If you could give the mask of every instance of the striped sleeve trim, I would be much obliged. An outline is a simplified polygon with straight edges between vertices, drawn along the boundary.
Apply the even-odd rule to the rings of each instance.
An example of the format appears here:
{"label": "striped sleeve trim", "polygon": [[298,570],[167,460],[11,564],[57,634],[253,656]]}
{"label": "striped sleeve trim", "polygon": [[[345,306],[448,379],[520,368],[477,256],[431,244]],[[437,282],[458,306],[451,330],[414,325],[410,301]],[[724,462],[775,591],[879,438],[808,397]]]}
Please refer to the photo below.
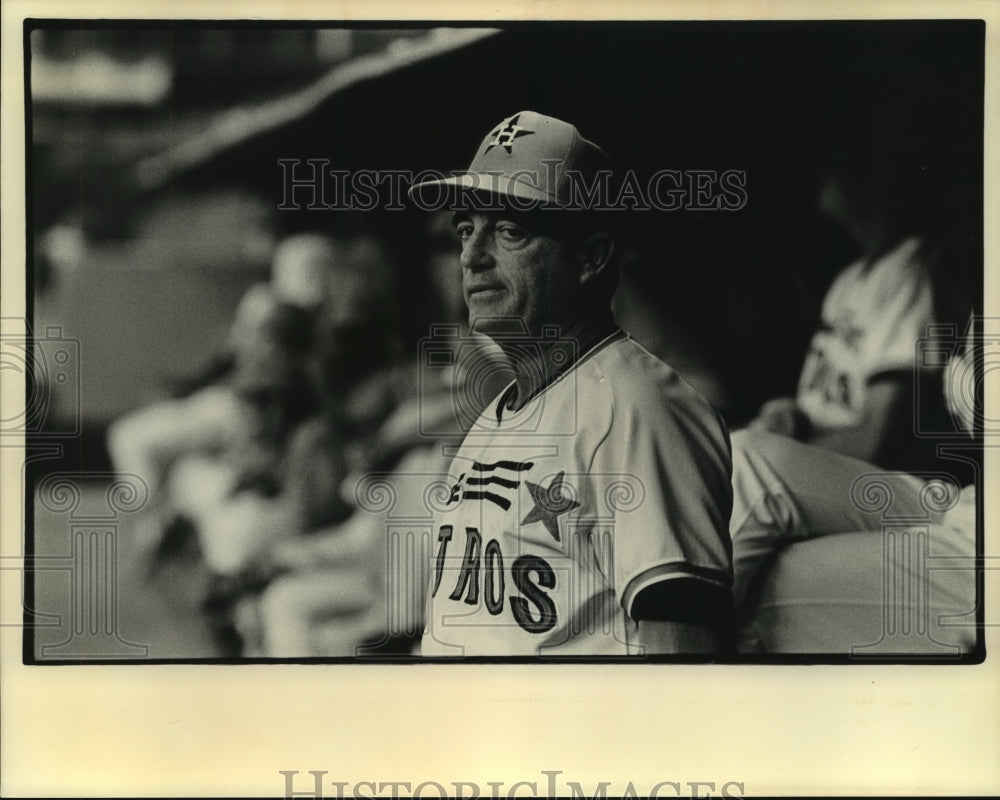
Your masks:
{"label": "striped sleeve trim", "polygon": [[630,581],[623,594],[622,605],[627,614],[634,619],[653,619],[695,622],[687,617],[704,617],[698,610],[703,607],[710,617],[724,608],[731,614],[731,577],[722,571],[698,567],[682,562],[673,562],[652,567]]}

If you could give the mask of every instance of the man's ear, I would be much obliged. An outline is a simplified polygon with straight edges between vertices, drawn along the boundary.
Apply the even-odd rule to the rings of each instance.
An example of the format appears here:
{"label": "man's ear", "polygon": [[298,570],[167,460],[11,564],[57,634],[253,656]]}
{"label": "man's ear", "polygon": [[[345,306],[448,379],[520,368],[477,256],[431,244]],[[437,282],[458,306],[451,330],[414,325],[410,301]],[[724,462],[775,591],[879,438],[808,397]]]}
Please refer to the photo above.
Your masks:
{"label": "man's ear", "polygon": [[614,241],[611,235],[607,233],[596,233],[587,237],[582,246],[582,260],[580,278],[581,286],[587,285],[601,275],[610,262],[614,251]]}

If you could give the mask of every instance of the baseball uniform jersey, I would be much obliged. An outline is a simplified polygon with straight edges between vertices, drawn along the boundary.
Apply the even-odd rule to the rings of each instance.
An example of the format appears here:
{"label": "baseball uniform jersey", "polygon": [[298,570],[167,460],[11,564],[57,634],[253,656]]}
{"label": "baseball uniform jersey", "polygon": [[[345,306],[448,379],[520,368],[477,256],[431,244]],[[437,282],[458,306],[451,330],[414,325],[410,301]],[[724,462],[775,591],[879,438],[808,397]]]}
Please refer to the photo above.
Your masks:
{"label": "baseball uniform jersey", "polygon": [[487,408],[465,438],[451,465],[451,491],[435,522],[436,541],[422,650],[423,656],[572,656],[641,654],[635,618],[637,599],[657,587],[657,618],[713,625],[721,607],[728,610],[732,573],[728,526],[732,500],[730,451],[726,427],[708,404],[669,367],[650,354],[618,329],[584,353],[556,379],[516,411],[505,408],[508,391]]}
{"label": "baseball uniform jersey", "polygon": [[823,327],[814,335],[799,382],[797,404],[819,431],[857,425],[860,421],[868,383],[880,374],[898,371],[912,372],[916,365],[915,352],[917,340],[926,334],[926,325],[934,321],[933,288],[921,240],[910,237],[870,266],[862,260],[852,264],[839,275],[826,295],[822,310]]}

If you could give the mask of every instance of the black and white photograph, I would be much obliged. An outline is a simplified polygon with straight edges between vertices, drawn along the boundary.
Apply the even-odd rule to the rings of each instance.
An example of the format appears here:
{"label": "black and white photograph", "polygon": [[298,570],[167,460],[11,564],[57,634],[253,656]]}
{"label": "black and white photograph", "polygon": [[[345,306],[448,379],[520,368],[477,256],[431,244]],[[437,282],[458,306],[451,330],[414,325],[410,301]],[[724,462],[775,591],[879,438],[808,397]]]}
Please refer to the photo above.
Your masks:
{"label": "black and white photograph", "polygon": [[[996,423],[984,403],[1000,345],[1000,317],[990,316],[986,163],[988,21],[969,14],[827,19],[397,19],[157,17],[17,17],[23,52],[4,61],[23,69],[23,179],[4,193],[23,202],[23,250],[4,249],[4,273],[23,272],[16,313],[3,312],[0,357],[21,404],[4,389],[4,471],[5,660],[53,681],[90,669],[129,682],[182,669],[193,685],[309,670],[310,680],[395,682],[517,672],[528,683],[601,667],[602,681],[663,680],[693,668],[695,685],[738,667],[741,682],[831,668],[848,681],[930,669],[937,683],[987,669],[991,573],[986,460]],[[748,796],[759,792],[944,791],[932,781],[903,778],[756,784],[744,773],[637,772],[569,773],[561,763],[509,762],[498,752],[511,780],[496,785],[478,764],[450,775],[330,773],[334,760],[267,765],[273,796]],[[225,791],[190,775],[185,790]]]}

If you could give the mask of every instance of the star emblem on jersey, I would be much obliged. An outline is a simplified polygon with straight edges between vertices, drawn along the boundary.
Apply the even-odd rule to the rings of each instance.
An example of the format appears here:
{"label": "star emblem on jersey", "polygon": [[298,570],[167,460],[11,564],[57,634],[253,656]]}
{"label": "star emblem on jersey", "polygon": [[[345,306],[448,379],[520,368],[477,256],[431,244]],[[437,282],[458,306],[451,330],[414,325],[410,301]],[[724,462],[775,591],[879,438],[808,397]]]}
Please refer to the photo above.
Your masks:
{"label": "star emblem on jersey", "polygon": [[518,125],[519,114],[503,121],[498,128],[491,133],[494,138],[485,149],[484,153],[489,152],[493,147],[498,146],[503,147],[507,154],[511,154],[513,142],[518,138],[527,135],[536,133]]}
{"label": "star emblem on jersey", "polygon": [[579,507],[580,503],[562,494],[565,471],[560,471],[553,479],[548,488],[525,480],[524,482],[535,504],[529,513],[521,522],[521,526],[541,522],[557,542],[560,541],[557,517]]}

